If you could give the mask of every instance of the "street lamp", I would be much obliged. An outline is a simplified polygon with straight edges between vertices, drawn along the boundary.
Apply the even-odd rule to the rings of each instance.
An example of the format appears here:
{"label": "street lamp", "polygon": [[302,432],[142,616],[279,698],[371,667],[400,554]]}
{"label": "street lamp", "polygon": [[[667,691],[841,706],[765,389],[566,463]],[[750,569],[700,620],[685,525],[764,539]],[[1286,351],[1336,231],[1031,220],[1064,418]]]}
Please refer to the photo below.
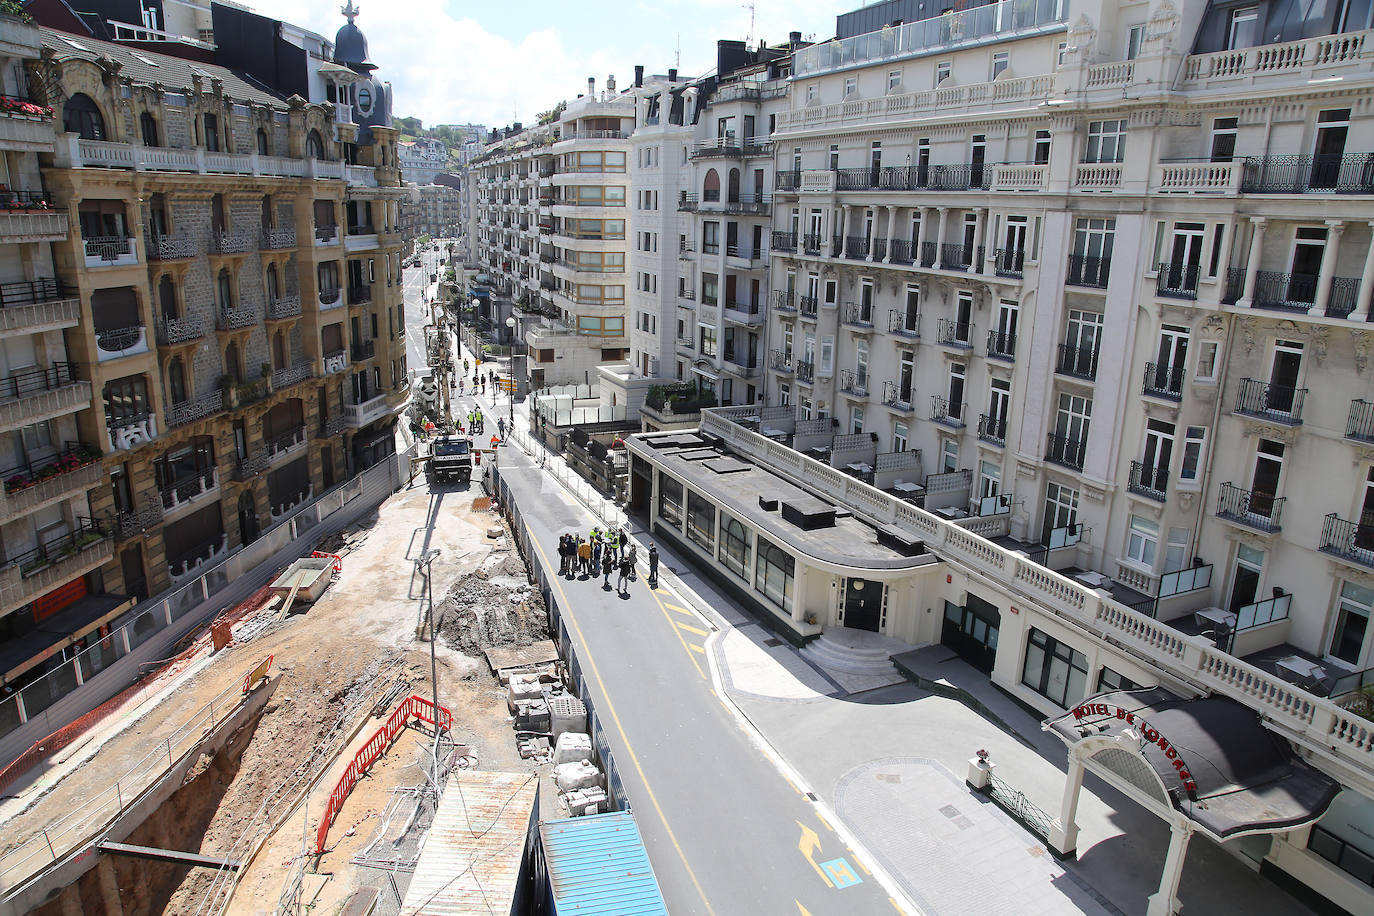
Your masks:
{"label": "street lamp", "polygon": [[511,340],[510,373],[509,385],[510,395],[509,424],[513,429],[514,419],[514,400],[516,383],[515,378],[515,347],[514,330],[516,326],[516,319],[512,316],[506,319],[506,325],[512,331]]}

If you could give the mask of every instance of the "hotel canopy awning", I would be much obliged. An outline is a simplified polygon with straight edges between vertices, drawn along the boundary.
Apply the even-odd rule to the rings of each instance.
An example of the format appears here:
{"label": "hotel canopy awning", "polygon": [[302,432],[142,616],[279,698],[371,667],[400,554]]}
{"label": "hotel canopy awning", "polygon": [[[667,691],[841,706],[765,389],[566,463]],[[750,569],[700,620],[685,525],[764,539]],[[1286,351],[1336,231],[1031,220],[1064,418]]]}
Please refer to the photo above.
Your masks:
{"label": "hotel canopy awning", "polygon": [[1323,815],[1341,789],[1337,781],[1298,758],[1288,741],[1266,728],[1257,712],[1233,700],[1218,696],[1184,699],[1158,687],[1102,693],[1045,722],[1043,728],[1061,738],[1069,747],[1069,768],[1060,816],[1052,829],[1050,843],[1063,854],[1075,850],[1077,835],[1075,814],[1085,768],[1171,824],[1173,831],[1159,893],[1149,898],[1148,916],[1178,912],[1176,894],[1189,835],[1198,830],[1220,841],[1245,835],[1284,832],[1313,823]]}

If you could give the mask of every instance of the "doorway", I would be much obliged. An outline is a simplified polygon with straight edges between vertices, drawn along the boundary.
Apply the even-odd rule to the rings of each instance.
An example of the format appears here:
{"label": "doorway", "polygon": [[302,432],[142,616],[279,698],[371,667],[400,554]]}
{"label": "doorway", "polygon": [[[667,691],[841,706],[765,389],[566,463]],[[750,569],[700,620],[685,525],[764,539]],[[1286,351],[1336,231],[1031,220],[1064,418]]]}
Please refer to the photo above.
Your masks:
{"label": "doorway", "polygon": [[972,594],[968,594],[965,608],[946,601],[942,628],[941,643],[951,648],[965,661],[977,669],[990,674],[994,666],[1000,628],[1000,611],[996,606]]}
{"label": "doorway", "polygon": [[142,556],[142,545],[136,545],[121,551],[121,565],[125,586],[125,593],[140,600],[145,600],[148,596],[147,581]]}
{"label": "doorway", "polygon": [[883,621],[883,607],[885,595],[884,583],[872,580],[850,578],[846,580],[844,594],[844,627],[875,632],[881,632]]}

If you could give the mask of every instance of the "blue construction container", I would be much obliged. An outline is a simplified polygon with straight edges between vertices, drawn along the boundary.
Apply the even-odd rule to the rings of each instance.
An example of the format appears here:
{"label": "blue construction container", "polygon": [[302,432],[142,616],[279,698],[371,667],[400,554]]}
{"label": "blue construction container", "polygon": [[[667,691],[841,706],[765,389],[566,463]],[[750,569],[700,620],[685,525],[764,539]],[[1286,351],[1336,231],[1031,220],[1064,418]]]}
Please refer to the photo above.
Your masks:
{"label": "blue construction container", "polygon": [[546,821],[540,824],[541,846],[547,885],[547,913],[560,916],[650,916],[668,912],[633,815],[628,810],[602,814]]}

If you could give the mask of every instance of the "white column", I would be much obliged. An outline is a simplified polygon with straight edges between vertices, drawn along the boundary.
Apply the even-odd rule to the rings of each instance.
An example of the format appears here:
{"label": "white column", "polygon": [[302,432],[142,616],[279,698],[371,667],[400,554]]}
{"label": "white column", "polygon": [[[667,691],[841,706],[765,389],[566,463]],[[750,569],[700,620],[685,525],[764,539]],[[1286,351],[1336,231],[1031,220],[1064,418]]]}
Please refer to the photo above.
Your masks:
{"label": "white column", "polygon": [[1051,826],[1048,845],[1061,854],[1072,854],[1076,848],[1078,829],[1076,822],[1076,810],[1081,790],[1084,772],[1084,764],[1076,755],[1070,754],[1065,786],[1062,797],[1059,817]]}
{"label": "white column", "polygon": [[1370,312],[1371,302],[1374,292],[1374,221],[1370,221],[1371,238],[1365,261],[1357,294],[1356,308],[1349,317],[1355,321],[1367,321]]}
{"label": "white column", "polygon": [[886,237],[887,238],[885,256],[882,263],[890,263],[894,239],[896,215],[898,208],[894,206],[888,206],[888,221]]}
{"label": "white column", "polygon": [[933,213],[933,208],[921,207],[922,216],[919,233],[922,237],[913,239],[913,261],[916,265],[920,265],[922,248],[931,235],[934,218]]}
{"label": "white column", "polygon": [[874,255],[875,243],[879,227],[879,209],[876,205],[873,209],[873,217],[872,230],[869,234],[868,241],[868,251],[865,258],[866,261],[871,262],[874,260]]}
{"label": "white column", "polygon": [[1193,829],[1188,822],[1180,819],[1172,824],[1170,842],[1162,873],[1159,891],[1148,898],[1146,916],[1172,916],[1180,911],[1181,907],[1177,894],[1188,845]]}
{"label": "white column", "polygon": [[945,233],[945,228],[947,209],[946,207],[938,207],[938,216],[936,232],[934,237],[935,247],[935,253],[934,266],[938,267],[942,256],[943,241]]}
{"label": "white column", "polygon": [[1340,220],[1325,220],[1328,229],[1326,242],[1323,249],[1313,306],[1308,311],[1308,315],[1324,315],[1329,302],[1331,285],[1339,250],[1340,239],[1344,231],[1344,222]]}
{"label": "white column", "polygon": [[[988,208],[980,208],[976,210],[975,241],[974,250],[971,255],[969,271],[973,273],[983,273],[983,267],[982,261],[986,258],[986,239],[988,216]],[[983,249],[983,256],[980,258],[979,249]]]}
{"label": "white column", "polygon": [[1253,302],[1261,255],[1263,238],[1267,222],[1266,217],[1250,217],[1253,229],[1246,271],[1246,275],[1242,295],[1236,305],[1242,308],[1250,307]]}
{"label": "white column", "polygon": [[840,251],[834,256],[841,257],[848,257],[848,248],[847,243],[853,222],[850,205],[843,205],[843,216],[841,226],[841,230],[838,234],[840,241]]}

